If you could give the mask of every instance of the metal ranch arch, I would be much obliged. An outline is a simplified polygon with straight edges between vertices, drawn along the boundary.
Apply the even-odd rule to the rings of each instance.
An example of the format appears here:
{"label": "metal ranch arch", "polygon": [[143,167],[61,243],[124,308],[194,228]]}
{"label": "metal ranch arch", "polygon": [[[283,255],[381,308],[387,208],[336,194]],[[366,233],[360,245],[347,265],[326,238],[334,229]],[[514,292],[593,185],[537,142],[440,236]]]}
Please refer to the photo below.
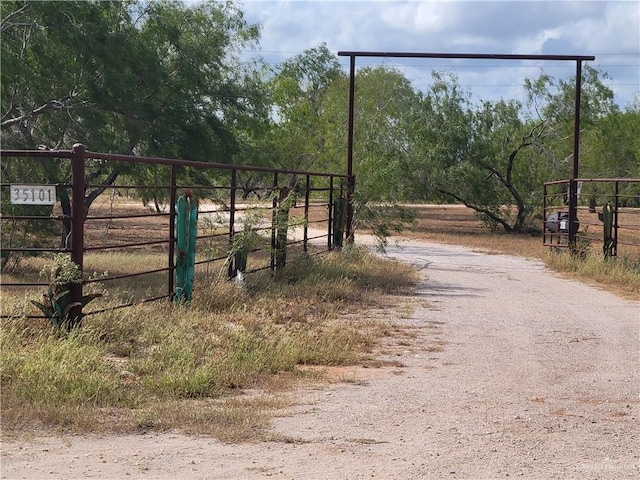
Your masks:
{"label": "metal ranch arch", "polygon": [[[577,178],[579,178],[579,134],[582,66],[582,62],[595,60],[595,56],[565,55],[542,55],[506,54],[437,53],[387,52],[340,51],[337,55],[350,57],[350,77],[349,92],[348,125],[347,173],[350,183],[347,195],[351,196],[354,188],[353,165],[353,145],[355,90],[355,66],[357,57],[428,58],[458,59],[522,60],[576,61],[575,103],[574,112],[573,147],[573,168],[569,186],[569,242],[574,242],[577,231]],[[346,223],[346,238],[352,241],[353,237],[352,225],[353,217],[353,210],[351,198],[349,198]]]}

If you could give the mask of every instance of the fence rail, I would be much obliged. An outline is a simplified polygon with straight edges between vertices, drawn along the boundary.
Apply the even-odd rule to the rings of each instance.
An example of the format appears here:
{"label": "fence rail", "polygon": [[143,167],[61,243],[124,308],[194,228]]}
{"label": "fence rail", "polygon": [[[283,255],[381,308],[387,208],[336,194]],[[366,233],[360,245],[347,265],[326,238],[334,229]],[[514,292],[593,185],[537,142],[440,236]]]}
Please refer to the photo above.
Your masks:
{"label": "fence rail", "polygon": [[[543,206],[544,226],[543,245],[556,248],[570,248],[582,251],[595,247],[601,249],[606,256],[616,256],[620,255],[640,259],[640,179],[607,178],[599,179],[578,178],[574,180],[576,189],[570,189],[571,180],[562,180],[544,183],[544,201]],[[570,221],[568,196],[570,191],[576,191],[576,214],[572,224]],[[607,212],[611,217],[608,222]]]}
{"label": "fence rail", "polygon": [[[131,299],[111,308],[124,307],[143,302],[172,298],[175,293],[176,259],[176,202],[179,196],[188,193],[198,199],[198,221],[195,273],[198,278],[209,278],[214,270],[232,277],[238,269],[231,251],[246,227],[259,235],[260,242],[251,246],[252,261],[245,273],[268,269],[274,272],[285,266],[287,249],[292,254],[331,250],[342,242],[343,225],[335,224],[337,200],[346,198],[349,176],[342,174],[233,165],[164,158],[132,156],[86,151],[83,145],[77,143],[72,150],[40,151],[0,150],[3,167],[2,199],[2,239],[0,250],[4,267],[10,267],[10,259],[47,253],[69,253],[73,262],[84,272],[84,282],[71,290],[72,302],[82,298],[84,286],[98,283],[121,288],[123,282],[132,290]],[[55,205],[43,206],[18,205],[9,202],[12,184],[43,184],[56,186]],[[2,275],[0,286],[14,288],[46,286],[32,268],[24,271],[19,268]],[[119,255],[135,253],[146,259],[146,265],[135,271],[127,271],[116,264],[107,274],[99,275],[105,257],[115,252]],[[284,236],[278,234],[279,214],[287,198],[290,203],[286,208]],[[80,317],[103,311],[105,307],[97,303],[93,311],[85,312],[77,309],[72,314]],[[142,169],[149,177],[139,181]],[[58,178],[61,172],[68,172],[66,178]],[[249,226],[251,215],[255,223]],[[3,311],[0,316],[12,316]]]}

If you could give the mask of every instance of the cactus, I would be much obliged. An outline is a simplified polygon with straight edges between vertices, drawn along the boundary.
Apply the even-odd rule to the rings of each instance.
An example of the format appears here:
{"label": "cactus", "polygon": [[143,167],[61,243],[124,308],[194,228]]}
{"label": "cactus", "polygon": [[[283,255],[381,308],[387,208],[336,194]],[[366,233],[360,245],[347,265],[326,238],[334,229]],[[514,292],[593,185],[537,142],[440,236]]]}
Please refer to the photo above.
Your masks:
{"label": "cactus", "polygon": [[603,253],[605,258],[609,258],[614,255],[615,245],[615,240],[613,237],[613,224],[614,216],[613,209],[609,201],[603,208],[603,212],[598,214],[599,220],[603,222],[604,239],[603,248]]}
{"label": "cactus", "polygon": [[197,232],[198,206],[198,201],[189,189],[184,195],[180,196],[176,203],[176,241],[177,245],[176,252],[176,289],[174,293],[174,302],[179,303],[190,302],[192,297],[195,266],[195,256]]}
{"label": "cactus", "polygon": [[334,199],[333,210],[333,233],[332,246],[335,248],[341,248],[343,245],[343,241],[345,225],[346,208],[347,204],[346,199],[342,198]]}
{"label": "cactus", "polygon": [[36,306],[42,313],[48,317],[52,325],[69,329],[80,326],[80,318],[70,318],[71,309],[76,306],[85,307],[90,301],[103,295],[97,293],[84,295],[79,302],[71,302],[71,286],[82,283],[82,273],[77,265],[64,254],[56,254],[52,265],[48,265],[44,267],[40,274],[47,277],[49,284],[48,290],[42,296],[42,302],[31,300],[32,304]]}

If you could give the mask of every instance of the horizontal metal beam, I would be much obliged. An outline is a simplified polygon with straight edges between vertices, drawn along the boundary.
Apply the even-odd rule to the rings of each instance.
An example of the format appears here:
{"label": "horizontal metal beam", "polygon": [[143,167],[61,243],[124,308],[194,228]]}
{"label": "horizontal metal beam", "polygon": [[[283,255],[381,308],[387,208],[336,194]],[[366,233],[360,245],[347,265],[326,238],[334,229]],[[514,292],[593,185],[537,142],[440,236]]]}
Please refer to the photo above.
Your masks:
{"label": "horizontal metal beam", "polygon": [[[348,175],[344,174],[320,172],[264,167],[226,164],[154,157],[135,156],[85,151],[86,159],[131,163],[172,165],[204,169],[230,170],[269,173],[275,173],[299,175],[309,175],[317,177],[325,177],[348,178]],[[72,152],[60,150],[0,150],[0,157],[53,158],[71,158]]]}
{"label": "horizontal metal beam", "polygon": [[337,56],[360,57],[382,57],[405,58],[435,58],[458,59],[483,59],[506,60],[543,60],[566,61],[591,61],[595,60],[595,56],[578,55],[562,55],[540,54],[489,54],[467,53],[427,53],[403,52],[339,51]]}
{"label": "horizontal metal beam", "polygon": [[39,158],[47,157],[56,158],[72,158],[72,151],[68,150],[0,150],[0,157],[16,157]]}

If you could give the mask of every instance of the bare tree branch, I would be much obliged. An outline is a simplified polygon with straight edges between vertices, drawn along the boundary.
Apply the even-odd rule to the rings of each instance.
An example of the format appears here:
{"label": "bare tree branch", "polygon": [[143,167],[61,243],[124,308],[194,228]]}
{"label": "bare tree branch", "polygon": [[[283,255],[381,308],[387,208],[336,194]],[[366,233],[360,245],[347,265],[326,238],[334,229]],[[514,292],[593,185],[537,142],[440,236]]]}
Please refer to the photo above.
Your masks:
{"label": "bare tree branch", "polygon": [[[508,231],[520,231],[523,226],[527,211],[526,205],[520,193],[513,183],[513,171],[516,159],[519,153],[526,148],[535,144],[542,135],[547,126],[546,122],[542,121],[532,127],[530,131],[523,136],[519,144],[509,153],[506,170],[504,174],[491,164],[490,162],[483,158],[474,159],[473,162],[489,172],[487,179],[493,176],[507,189],[514,200],[518,210],[516,222],[513,227],[504,229]],[[494,220],[505,226],[507,223],[489,210],[465,203],[462,199],[456,196],[451,192],[441,191],[441,192],[462,202],[469,207],[488,216]]]}
{"label": "bare tree branch", "polygon": [[448,191],[443,189],[437,189],[438,192],[442,194],[450,197],[454,199],[477,212],[485,215],[501,225],[506,232],[512,232],[513,228],[502,218],[490,210],[485,207],[480,206],[469,202],[463,198],[453,192]]}
{"label": "bare tree branch", "polygon": [[[35,22],[25,24],[20,24],[31,28],[24,28],[22,39],[22,45],[19,56],[20,61],[24,61],[25,53],[29,44],[29,41],[35,25]],[[19,78],[15,78],[8,107],[6,111],[2,116],[0,121],[4,121],[14,110],[16,101],[19,91]],[[21,9],[17,10],[14,14],[19,12],[22,10],[26,11],[30,5],[25,4]],[[3,28],[2,31],[6,30],[9,27]],[[12,14],[11,14],[6,18],[9,18]]]}
{"label": "bare tree branch", "polygon": [[30,119],[52,110],[56,110],[77,108],[89,104],[86,100],[75,104],[70,103],[80,95],[77,93],[73,93],[60,99],[51,100],[45,104],[38,107],[22,115],[5,120],[0,123],[0,128],[8,128],[20,124],[26,120]]}
{"label": "bare tree branch", "polygon": [[10,28],[17,26],[21,26],[32,25],[29,23],[9,23],[13,18],[27,11],[30,7],[29,3],[25,2],[22,7],[10,13],[4,18],[0,22],[0,33],[3,33]]}
{"label": "bare tree branch", "polygon": [[84,200],[85,212],[87,212],[95,199],[101,194],[110,186],[113,184],[119,175],[120,171],[115,167],[109,174],[107,178],[96,188],[87,195]]}

